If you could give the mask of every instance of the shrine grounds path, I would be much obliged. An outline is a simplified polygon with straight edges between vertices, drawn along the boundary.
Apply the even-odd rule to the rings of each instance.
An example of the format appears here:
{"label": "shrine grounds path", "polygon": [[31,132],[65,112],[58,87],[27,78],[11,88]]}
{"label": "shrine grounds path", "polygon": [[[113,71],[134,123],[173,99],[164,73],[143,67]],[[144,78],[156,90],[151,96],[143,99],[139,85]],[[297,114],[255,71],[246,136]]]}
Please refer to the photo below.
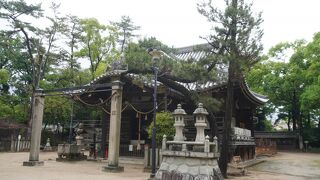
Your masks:
{"label": "shrine grounds path", "polygon": [[137,165],[127,164],[124,166],[125,168],[123,173],[108,173],[102,171],[102,167],[107,164],[104,162],[85,161],[71,162],[56,162],[57,152],[40,152],[40,160],[44,161],[44,166],[32,167],[28,167],[22,166],[23,161],[27,161],[30,153],[24,152],[22,153],[0,153],[0,180],[146,180],[151,175],[148,173],[143,173],[143,165]]}
{"label": "shrine grounds path", "polygon": [[270,180],[268,179],[277,180],[320,180],[320,154],[314,153],[292,152],[279,152],[272,157],[264,159],[267,161],[249,168],[248,169],[248,176],[239,177],[235,177],[232,179],[251,180]]}
{"label": "shrine grounds path", "polygon": [[[147,180],[150,174],[143,172],[143,165],[141,165],[141,160],[139,165],[128,164],[124,164],[125,170],[123,173],[118,173],[116,174],[104,172],[100,169],[107,164],[103,162],[81,161],[77,162],[56,162],[55,159],[58,155],[54,152],[40,152],[40,159],[45,162],[44,166],[36,167],[26,167],[22,166],[22,162],[28,160],[29,153],[25,152],[19,153],[0,153],[0,180]],[[286,152],[279,152],[278,154],[270,158],[266,158],[266,162],[259,164],[248,169],[248,175],[239,177],[232,176],[228,179],[251,180],[320,180],[320,154],[308,153]]]}

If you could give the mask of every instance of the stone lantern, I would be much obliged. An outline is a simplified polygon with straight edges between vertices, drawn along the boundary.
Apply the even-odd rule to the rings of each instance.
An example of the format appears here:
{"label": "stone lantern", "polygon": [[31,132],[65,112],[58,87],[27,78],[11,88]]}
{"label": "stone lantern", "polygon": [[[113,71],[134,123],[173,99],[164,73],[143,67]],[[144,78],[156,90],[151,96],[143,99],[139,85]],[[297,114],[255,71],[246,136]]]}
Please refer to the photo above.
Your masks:
{"label": "stone lantern", "polygon": [[178,108],[174,110],[173,114],[175,121],[174,126],[176,130],[175,131],[174,141],[184,141],[183,130],[185,125],[184,122],[184,117],[186,114],[185,110],[181,108],[181,104],[178,104],[177,107]]}
{"label": "stone lantern", "polygon": [[76,138],[76,144],[79,145],[84,145],[82,143],[84,142],[82,142],[84,138],[83,135],[84,131],[83,127],[83,123],[79,123],[79,125],[76,131],[77,136],[76,136],[75,140]]}
{"label": "stone lantern", "polygon": [[195,141],[198,142],[203,142],[205,141],[205,137],[204,130],[206,127],[207,126],[206,121],[208,113],[206,109],[204,108],[202,103],[200,103],[199,102],[198,107],[193,113],[195,115],[196,119],[196,121],[195,126],[197,130],[196,139]]}

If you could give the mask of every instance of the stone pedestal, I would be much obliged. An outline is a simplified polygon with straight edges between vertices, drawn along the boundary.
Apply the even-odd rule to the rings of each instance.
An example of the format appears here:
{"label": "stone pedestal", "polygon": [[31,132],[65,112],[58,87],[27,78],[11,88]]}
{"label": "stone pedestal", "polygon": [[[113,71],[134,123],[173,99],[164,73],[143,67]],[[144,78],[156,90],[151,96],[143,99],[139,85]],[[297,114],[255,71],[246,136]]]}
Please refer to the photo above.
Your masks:
{"label": "stone pedestal", "polygon": [[78,146],[82,146],[84,137],[83,136],[84,130],[83,123],[79,123],[79,124],[76,130],[76,135],[77,133],[75,140],[76,138],[76,143]]}
{"label": "stone pedestal", "polygon": [[41,161],[39,161],[39,154],[40,148],[41,134],[43,117],[44,101],[44,97],[41,91],[42,90],[37,90],[35,94],[32,118],[32,123],[31,142],[29,158],[29,161],[27,161],[23,162],[23,166],[37,166],[45,164]]}
{"label": "stone pedestal", "polygon": [[195,123],[195,126],[197,130],[196,138],[195,141],[198,142],[203,142],[205,139],[204,129],[206,128],[206,123]]}
{"label": "stone pedestal", "polygon": [[[182,124],[183,117],[179,116],[185,114],[184,110],[182,109],[180,103],[173,114],[175,118],[176,135],[174,141],[167,141],[166,136],[163,136],[162,147],[162,159],[160,167],[156,174],[155,179],[160,180],[223,180],[217,161],[220,155],[218,152],[218,144],[217,139],[218,138],[214,137],[214,142],[209,142],[209,136],[205,137],[204,132],[206,125],[206,116],[209,113],[203,107],[201,102],[198,107],[193,113],[196,117],[196,121],[195,125],[197,129],[196,141],[185,141],[180,137],[182,137],[182,132],[181,128],[184,123]],[[183,140],[178,141],[177,139],[181,139]]]}
{"label": "stone pedestal", "polygon": [[217,161],[218,157],[215,153],[197,152],[190,152],[168,151],[163,151],[162,153],[163,159],[160,167],[156,175],[155,179],[160,180],[182,179],[191,180],[189,179],[206,180],[222,180],[223,178],[220,171]]}
{"label": "stone pedestal", "polygon": [[79,145],[73,144],[59,144],[57,154],[58,154],[58,158],[56,158],[56,161],[73,161],[86,160],[87,158],[87,157],[81,150],[83,147]]}
{"label": "stone pedestal", "polygon": [[112,89],[111,107],[110,122],[109,136],[108,161],[108,165],[102,169],[105,171],[110,172],[119,172],[123,171],[123,167],[118,167],[119,161],[119,157],[120,135],[121,121],[122,99],[122,84],[120,81],[120,76],[115,76],[114,78],[113,76]]}
{"label": "stone pedestal", "polygon": [[77,145],[81,146],[82,144],[83,138],[84,140],[83,136],[77,136],[75,137],[76,141],[76,145]]}

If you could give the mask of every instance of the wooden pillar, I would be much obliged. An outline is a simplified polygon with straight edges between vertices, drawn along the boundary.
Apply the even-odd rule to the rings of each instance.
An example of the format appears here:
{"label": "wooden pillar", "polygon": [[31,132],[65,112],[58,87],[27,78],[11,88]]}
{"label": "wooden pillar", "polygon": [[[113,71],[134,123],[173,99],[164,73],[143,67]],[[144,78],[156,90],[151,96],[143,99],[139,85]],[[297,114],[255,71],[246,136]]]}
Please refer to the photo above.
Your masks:
{"label": "wooden pillar", "polygon": [[44,164],[44,162],[43,161],[39,161],[40,143],[41,139],[42,123],[43,119],[44,101],[44,97],[42,93],[42,90],[36,90],[35,94],[34,105],[33,109],[34,108],[32,116],[32,125],[31,140],[31,144],[29,157],[29,161],[27,161],[23,162],[23,166],[40,166]]}
{"label": "wooden pillar", "polygon": [[112,80],[112,91],[110,119],[109,133],[108,160],[108,164],[104,169],[105,171],[110,172],[122,172],[124,168],[119,166],[119,159],[120,137],[121,120],[122,100],[122,84],[120,81],[120,76],[114,76]]}

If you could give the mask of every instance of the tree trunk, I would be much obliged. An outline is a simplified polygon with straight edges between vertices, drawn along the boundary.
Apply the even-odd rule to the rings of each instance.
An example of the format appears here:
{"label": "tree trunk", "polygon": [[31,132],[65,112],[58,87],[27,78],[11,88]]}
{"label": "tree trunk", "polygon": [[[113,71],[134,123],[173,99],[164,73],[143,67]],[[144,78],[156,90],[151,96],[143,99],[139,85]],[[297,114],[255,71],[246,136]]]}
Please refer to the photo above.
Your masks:
{"label": "tree trunk", "polygon": [[290,121],[291,123],[290,118],[288,118],[287,127],[288,125],[288,131],[291,131],[290,123]]}
{"label": "tree trunk", "polygon": [[297,119],[299,123],[299,133],[302,138],[303,130],[303,125],[301,115],[300,107],[298,107],[297,110]]}
{"label": "tree trunk", "polygon": [[294,89],[293,93],[292,106],[292,119],[293,127],[293,131],[297,130],[298,113],[297,100],[296,93]]}
{"label": "tree trunk", "polygon": [[310,128],[311,126],[311,117],[310,112],[308,112],[307,117],[307,127]]}
{"label": "tree trunk", "polygon": [[[230,74],[227,86],[227,87],[226,108],[224,121],[223,140],[222,139],[221,155],[219,159],[219,165],[222,173],[224,177],[227,177],[227,167],[229,160],[229,149],[230,129],[230,125],[232,117],[233,111],[233,83],[230,78]],[[229,73],[232,68],[229,67]],[[231,63],[229,63],[229,66],[231,66]]]}
{"label": "tree trunk", "polygon": [[236,40],[237,32],[237,12],[236,10],[238,6],[238,1],[236,0],[232,0],[232,7],[235,11],[233,12],[232,17],[230,28],[230,51],[228,73],[227,91],[225,115],[224,124],[223,138],[221,151],[221,155],[219,159],[219,166],[224,177],[227,178],[227,171],[228,163],[230,159],[229,155],[230,149],[229,143],[230,139],[230,126],[233,114],[234,98],[233,84],[235,80],[236,68],[236,59],[237,49],[236,44],[237,38]]}

